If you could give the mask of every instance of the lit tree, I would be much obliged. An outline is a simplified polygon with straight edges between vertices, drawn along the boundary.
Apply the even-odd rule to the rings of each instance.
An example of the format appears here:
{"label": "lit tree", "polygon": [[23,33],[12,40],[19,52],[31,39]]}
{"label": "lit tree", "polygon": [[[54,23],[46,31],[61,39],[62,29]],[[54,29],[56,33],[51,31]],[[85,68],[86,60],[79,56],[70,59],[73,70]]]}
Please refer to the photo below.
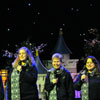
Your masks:
{"label": "lit tree", "polygon": [[98,30],[94,28],[95,29],[92,28],[88,30],[88,34],[91,36],[92,34],[93,38],[92,39],[88,38],[90,39],[84,39],[85,42],[84,47],[85,57],[89,55],[93,55],[94,56],[100,61],[100,43],[99,39],[100,41],[100,36]]}

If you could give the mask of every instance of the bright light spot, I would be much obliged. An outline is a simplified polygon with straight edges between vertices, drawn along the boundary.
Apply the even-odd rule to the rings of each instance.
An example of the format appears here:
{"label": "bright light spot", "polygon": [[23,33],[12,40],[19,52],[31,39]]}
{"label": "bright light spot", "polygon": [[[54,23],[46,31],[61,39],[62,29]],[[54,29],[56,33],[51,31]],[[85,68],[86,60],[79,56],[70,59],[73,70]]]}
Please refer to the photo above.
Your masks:
{"label": "bright light spot", "polygon": [[62,25],[65,26],[65,24]]}
{"label": "bright light spot", "polygon": [[36,14],[40,15],[40,12],[39,12]]}
{"label": "bright light spot", "polygon": [[52,36],[54,33],[51,33]]}
{"label": "bright light spot", "polygon": [[94,4],[90,4],[91,8],[93,5]]}
{"label": "bright light spot", "polygon": [[8,12],[10,9],[11,8],[7,8]]}
{"label": "bright light spot", "polygon": [[71,8],[72,11],[75,9]]}
{"label": "bright light spot", "polygon": [[36,22],[33,22],[33,24],[36,24]]}
{"label": "bright light spot", "polygon": [[76,9],[77,13],[79,10],[80,9]]}
{"label": "bright light spot", "polygon": [[10,28],[8,28],[7,31],[10,31]]}
{"label": "bright light spot", "polygon": [[31,3],[28,3],[28,6],[31,6]]}

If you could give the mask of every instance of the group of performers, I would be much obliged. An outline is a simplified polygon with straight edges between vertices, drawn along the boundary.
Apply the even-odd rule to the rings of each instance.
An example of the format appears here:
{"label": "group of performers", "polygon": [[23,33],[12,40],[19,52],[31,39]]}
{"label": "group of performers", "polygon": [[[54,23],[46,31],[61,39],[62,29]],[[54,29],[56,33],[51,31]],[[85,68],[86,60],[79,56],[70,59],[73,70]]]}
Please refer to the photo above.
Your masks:
{"label": "group of performers", "polygon": [[[75,90],[81,90],[81,99],[84,100],[100,100],[100,94],[99,96],[100,88],[100,65],[97,59],[93,56],[90,56],[92,55],[86,57],[85,62],[83,69],[84,70],[81,70],[74,83],[71,74],[67,69],[63,67],[62,62],[63,58],[62,54],[58,53],[54,53],[52,56],[52,67],[47,73],[44,86],[46,100],[75,100]],[[7,79],[7,100],[39,100],[39,95],[37,87],[38,69],[37,71],[36,63],[32,54],[30,50],[26,47],[20,47],[22,48],[18,49],[18,54],[16,58],[12,64],[10,65],[12,66],[9,71]],[[4,90],[1,75],[0,78],[0,100],[4,100]]]}

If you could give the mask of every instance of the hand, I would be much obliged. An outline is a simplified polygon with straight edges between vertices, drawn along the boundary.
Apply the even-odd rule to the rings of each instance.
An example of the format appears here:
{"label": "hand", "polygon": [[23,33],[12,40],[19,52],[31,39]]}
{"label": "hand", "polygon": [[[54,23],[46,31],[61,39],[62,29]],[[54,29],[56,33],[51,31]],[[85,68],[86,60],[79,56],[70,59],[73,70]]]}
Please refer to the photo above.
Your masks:
{"label": "hand", "polygon": [[58,78],[52,80],[53,84],[56,84],[58,82]]}
{"label": "hand", "polygon": [[24,62],[21,63],[22,66],[26,66],[26,63]]}
{"label": "hand", "polygon": [[20,73],[22,70],[22,66],[18,65],[17,68],[17,69]]}
{"label": "hand", "polygon": [[84,74],[81,76],[81,80],[87,79],[85,78],[88,77]]}

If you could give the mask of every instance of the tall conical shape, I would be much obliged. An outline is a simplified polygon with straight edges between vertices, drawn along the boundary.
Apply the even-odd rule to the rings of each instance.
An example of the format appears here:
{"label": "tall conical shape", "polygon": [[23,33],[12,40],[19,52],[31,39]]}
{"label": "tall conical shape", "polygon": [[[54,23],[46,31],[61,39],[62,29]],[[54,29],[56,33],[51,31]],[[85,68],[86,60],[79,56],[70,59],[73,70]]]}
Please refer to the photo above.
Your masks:
{"label": "tall conical shape", "polygon": [[[46,74],[47,72],[46,66],[45,68],[41,61],[39,55],[40,54],[35,54],[37,55],[35,60],[36,62],[38,73],[39,74]],[[38,53],[38,52],[39,51],[35,52]]]}
{"label": "tall conical shape", "polygon": [[59,33],[59,37],[55,47],[52,53],[56,53],[57,52],[63,54],[72,54],[71,50],[70,50],[66,44],[62,35],[63,35],[62,29],[60,29]]}

